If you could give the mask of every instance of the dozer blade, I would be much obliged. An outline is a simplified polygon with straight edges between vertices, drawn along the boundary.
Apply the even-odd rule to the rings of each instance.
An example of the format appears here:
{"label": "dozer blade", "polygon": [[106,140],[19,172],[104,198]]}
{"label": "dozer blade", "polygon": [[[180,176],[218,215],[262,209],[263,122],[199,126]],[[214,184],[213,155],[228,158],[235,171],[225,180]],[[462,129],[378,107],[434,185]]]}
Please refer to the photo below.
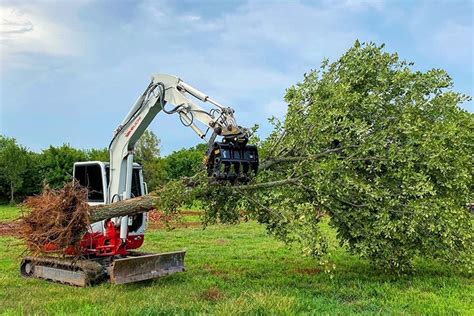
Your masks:
{"label": "dozer blade", "polygon": [[122,284],[141,281],[155,278],[179,272],[185,271],[184,262],[185,251],[156,254],[132,253],[127,258],[115,259],[111,266],[109,271],[111,284]]}

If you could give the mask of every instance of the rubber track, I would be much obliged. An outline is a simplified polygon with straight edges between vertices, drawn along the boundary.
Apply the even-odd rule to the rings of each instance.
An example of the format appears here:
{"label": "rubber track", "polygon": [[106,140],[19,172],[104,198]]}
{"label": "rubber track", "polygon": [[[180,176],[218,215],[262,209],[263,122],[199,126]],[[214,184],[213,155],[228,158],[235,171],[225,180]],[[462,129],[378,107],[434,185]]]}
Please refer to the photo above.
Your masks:
{"label": "rubber track", "polygon": [[86,277],[85,282],[86,286],[103,280],[107,275],[103,266],[96,261],[80,259],[76,259],[78,260],[64,258],[50,257],[34,257],[28,256],[23,259],[21,263],[20,270],[22,276],[29,278],[35,278],[42,279],[58,283],[76,286],[80,286],[76,284],[71,283],[66,280],[60,281],[47,278],[38,277],[30,274],[26,274],[25,267],[26,263],[31,263],[35,266],[41,266],[70,271],[81,271],[85,273]]}

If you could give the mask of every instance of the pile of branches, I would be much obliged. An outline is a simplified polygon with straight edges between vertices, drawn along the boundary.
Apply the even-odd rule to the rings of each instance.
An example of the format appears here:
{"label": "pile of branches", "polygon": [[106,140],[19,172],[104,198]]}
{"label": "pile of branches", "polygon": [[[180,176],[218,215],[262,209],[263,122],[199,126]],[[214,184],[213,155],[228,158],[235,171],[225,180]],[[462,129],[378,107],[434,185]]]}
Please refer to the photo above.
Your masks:
{"label": "pile of branches", "polygon": [[90,223],[90,207],[87,202],[88,194],[86,188],[82,187],[76,182],[70,182],[60,189],[53,189],[47,186],[43,190],[42,194],[30,197],[25,200],[24,205],[28,210],[24,213],[20,219],[20,236],[25,242],[29,250],[34,253],[40,253],[45,251],[60,250],[72,246],[77,246],[84,231],[86,231]]}

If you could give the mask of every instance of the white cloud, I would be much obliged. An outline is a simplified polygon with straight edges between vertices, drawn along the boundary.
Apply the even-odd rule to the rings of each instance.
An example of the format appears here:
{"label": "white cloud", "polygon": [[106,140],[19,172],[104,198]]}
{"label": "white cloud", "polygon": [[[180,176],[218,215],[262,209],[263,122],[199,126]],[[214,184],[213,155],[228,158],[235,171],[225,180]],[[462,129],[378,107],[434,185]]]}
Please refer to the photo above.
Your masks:
{"label": "white cloud", "polygon": [[159,43],[163,43],[163,50],[153,50],[150,54],[139,52],[141,59],[153,59],[147,65],[160,64],[160,70],[168,68],[185,79],[199,86],[204,86],[216,91],[224,98],[223,102],[230,102],[240,99],[261,99],[263,94],[273,94],[282,92],[289,85],[302,77],[302,73],[318,66],[324,56],[338,56],[358,38],[373,38],[370,32],[363,29],[353,16],[351,10],[340,10],[336,7],[307,5],[296,2],[289,3],[275,2],[256,3],[252,2],[243,5],[218,17],[202,17],[195,14],[183,14],[164,3],[146,2],[141,5],[140,20],[135,22],[133,33],[140,32],[142,36]]}
{"label": "white cloud", "polygon": [[269,117],[274,116],[278,118],[279,119],[283,119],[287,111],[288,107],[287,103],[281,100],[276,99],[270,102],[265,105],[265,111],[267,116]]}
{"label": "white cloud", "polygon": [[0,32],[3,36],[8,36],[12,34],[18,34],[25,33],[33,31],[33,25],[29,19],[23,14],[14,8],[12,7],[0,7],[0,15],[1,19],[0,24],[1,25]]}
{"label": "white cloud", "polygon": [[22,59],[20,55],[27,53],[36,53],[57,56],[72,56],[80,54],[81,50],[81,39],[78,33],[69,28],[67,24],[62,21],[56,21],[56,17],[37,4],[35,5],[24,5],[10,6],[4,5],[0,6],[0,42],[1,60],[2,68],[6,66],[18,66],[22,67],[27,66],[28,58]]}

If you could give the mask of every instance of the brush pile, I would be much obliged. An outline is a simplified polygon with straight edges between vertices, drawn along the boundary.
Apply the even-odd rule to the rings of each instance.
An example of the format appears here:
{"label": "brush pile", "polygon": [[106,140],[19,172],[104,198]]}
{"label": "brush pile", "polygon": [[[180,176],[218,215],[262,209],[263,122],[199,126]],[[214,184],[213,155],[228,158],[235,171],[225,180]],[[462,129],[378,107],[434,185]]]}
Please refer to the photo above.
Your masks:
{"label": "brush pile", "polygon": [[86,188],[82,187],[76,182],[70,182],[60,189],[52,189],[46,186],[41,194],[27,198],[23,205],[29,210],[24,213],[20,219],[20,236],[25,242],[30,251],[34,253],[40,253],[53,248],[58,250],[77,245],[81,237],[88,227],[90,223],[90,207],[87,202],[88,194]]}
{"label": "brush pile", "polygon": [[149,195],[126,200],[107,205],[88,206],[88,190],[75,182],[70,182],[60,189],[52,189],[46,186],[40,195],[27,198],[23,204],[27,210],[19,220],[19,230],[20,238],[24,240],[30,252],[34,254],[56,251],[61,252],[68,247],[77,247],[84,234],[92,223],[111,218],[147,212],[152,209],[159,200],[157,196]]}

